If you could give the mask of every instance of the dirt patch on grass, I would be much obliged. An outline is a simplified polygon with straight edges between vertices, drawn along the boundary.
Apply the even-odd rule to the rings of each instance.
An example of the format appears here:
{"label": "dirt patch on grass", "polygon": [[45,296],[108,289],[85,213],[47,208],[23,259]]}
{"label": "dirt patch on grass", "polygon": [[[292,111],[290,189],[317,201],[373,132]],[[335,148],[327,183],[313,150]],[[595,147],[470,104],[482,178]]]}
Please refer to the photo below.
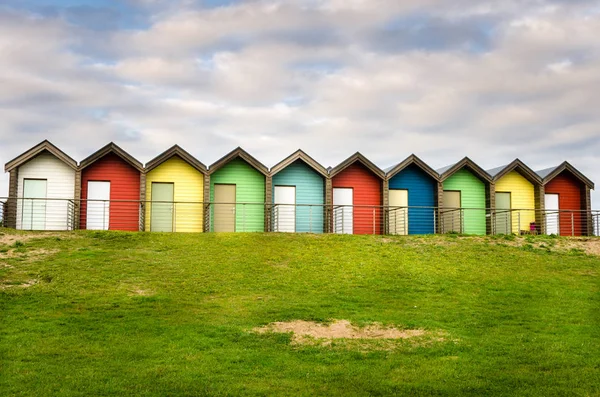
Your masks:
{"label": "dirt patch on grass", "polygon": [[15,258],[25,258],[29,261],[34,261],[42,257],[54,254],[60,251],[56,249],[45,249],[40,249],[28,250],[14,249],[10,249],[5,252],[0,252],[0,260],[4,259]]}
{"label": "dirt patch on grass", "polygon": [[137,288],[129,289],[130,294],[128,295],[133,296],[149,296],[153,295],[153,292],[152,291],[139,288],[135,287]]}
{"label": "dirt patch on grass", "polygon": [[0,283],[0,290],[4,290],[16,288],[28,288],[32,286],[39,284],[39,280],[35,279],[31,279],[33,280],[28,280],[21,283]]}
{"label": "dirt patch on grass", "polygon": [[289,322],[275,322],[263,327],[255,328],[254,331],[258,333],[274,332],[279,333],[293,333],[293,341],[298,344],[302,344],[311,339],[324,339],[328,340],[341,339],[407,339],[426,335],[426,331],[418,329],[406,329],[402,330],[394,327],[386,327],[376,323],[361,328],[354,326],[347,320],[336,320],[328,324],[324,324],[308,321],[297,320]]}

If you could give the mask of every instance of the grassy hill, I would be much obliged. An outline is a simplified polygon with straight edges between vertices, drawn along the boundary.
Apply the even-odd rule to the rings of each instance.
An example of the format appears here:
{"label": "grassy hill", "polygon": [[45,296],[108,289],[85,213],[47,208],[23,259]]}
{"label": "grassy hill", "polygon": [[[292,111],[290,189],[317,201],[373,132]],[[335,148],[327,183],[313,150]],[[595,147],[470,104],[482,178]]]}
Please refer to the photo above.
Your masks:
{"label": "grassy hill", "polygon": [[[3,230],[0,241],[0,394],[49,395],[133,394],[138,395],[317,395],[583,395],[600,395],[600,260],[596,253],[600,240],[574,240],[546,237],[464,237],[455,235],[419,237],[253,234],[178,234],[105,232],[27,233]],[[328,324],[336,320],[348,320],[359,329],[375,323],[405,331],[420,330],[420,337],[401,339],[308,339],[299,343],[292,333],[256,332],[256,327],[296,319]]]}

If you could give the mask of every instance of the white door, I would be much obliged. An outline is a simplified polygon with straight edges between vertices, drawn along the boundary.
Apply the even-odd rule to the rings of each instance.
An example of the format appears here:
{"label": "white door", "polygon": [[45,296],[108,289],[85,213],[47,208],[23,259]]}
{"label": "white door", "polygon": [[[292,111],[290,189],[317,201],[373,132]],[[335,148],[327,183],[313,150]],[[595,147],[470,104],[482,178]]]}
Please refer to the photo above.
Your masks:
{"label": "white door", "polygon": [[353,234],[353,188],[333,188],[333,208],[334,206],[333,216],[334,232],[340,234]]}
{"label": "white door", "polygon": [[546,234],[552,234],[559,235],[559,194],[545,194],[545,210]]}
{"label": "white door", "polygon": [[275,186],[274,191],[274,212],[273,214],[274,228],[276,232],[295,232],[296,210],[295,206],[296,202],[296,188],[293,186]]}
{"label": "white door", "polygon": [[45,230],[46,226],[46,212],[47,184],[47,180],[35,179],[24,179],[23,184],[22,222],[21,223],[22,229],[27,230]]}
{"label": "white door", "polygon": [[110,182],[100,181],[88,181],[87,221],[86,229],[91,230],[109,230]]}
{"label": "white door", "polygon": [[400,189],[389,189],[389,233],[392,234],[404,235],[408,234],[408,190]]}

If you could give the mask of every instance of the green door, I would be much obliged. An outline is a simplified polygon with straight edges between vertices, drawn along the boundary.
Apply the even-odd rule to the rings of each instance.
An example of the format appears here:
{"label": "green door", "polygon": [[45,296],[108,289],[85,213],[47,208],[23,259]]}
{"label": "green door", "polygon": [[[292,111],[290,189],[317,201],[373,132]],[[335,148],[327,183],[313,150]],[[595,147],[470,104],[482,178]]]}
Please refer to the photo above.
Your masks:
{"label": "green door", "polygon": [[170,183],[152,182],[151,197],[152,202],[151,207],[151,231],[168,232],[173,232],[174,192],[174,184]]}
{"label": "green door", "polygon": [[496,202],[495,221],[495,234],[512,234],[511,219],[511,192],[496,192],[495,198]]}
{"label": "green door", "polygon": [[46,206],[47,180],[35,179],[24,179],[23,184],[22,222],[22,229],[27,230],[45,230],[46,222]]}

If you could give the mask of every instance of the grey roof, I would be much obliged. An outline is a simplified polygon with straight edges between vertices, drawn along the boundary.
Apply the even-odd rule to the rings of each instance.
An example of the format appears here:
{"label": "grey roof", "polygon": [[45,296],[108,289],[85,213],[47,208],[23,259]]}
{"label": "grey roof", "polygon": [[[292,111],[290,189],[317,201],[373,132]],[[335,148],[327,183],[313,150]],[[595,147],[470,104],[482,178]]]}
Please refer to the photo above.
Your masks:
{"label": "grey roof", "polygon": [[384,171],[386,174],[393,169],[399,164],[401,163],[397,163],[397,164],[391,166],[384,169]]}
{"label": "grey roof", "polygon": [[547,176],[559,167],[557,166],[553,167],[552,167],[537,171],[536,172],[541,178],[545,178]]}
{"label": "grey roof", "polygon": [[501,166],[486,170],[492,177],[494,177],[499,173],[505,169],[508,165],[509,164]]}
{"label": "grey roof", "polygon": [[435,170],[440,174],[440,175],[447,171],[455,165],[457,163],[453,163],[453,164],[448,165],[444,167]]}

